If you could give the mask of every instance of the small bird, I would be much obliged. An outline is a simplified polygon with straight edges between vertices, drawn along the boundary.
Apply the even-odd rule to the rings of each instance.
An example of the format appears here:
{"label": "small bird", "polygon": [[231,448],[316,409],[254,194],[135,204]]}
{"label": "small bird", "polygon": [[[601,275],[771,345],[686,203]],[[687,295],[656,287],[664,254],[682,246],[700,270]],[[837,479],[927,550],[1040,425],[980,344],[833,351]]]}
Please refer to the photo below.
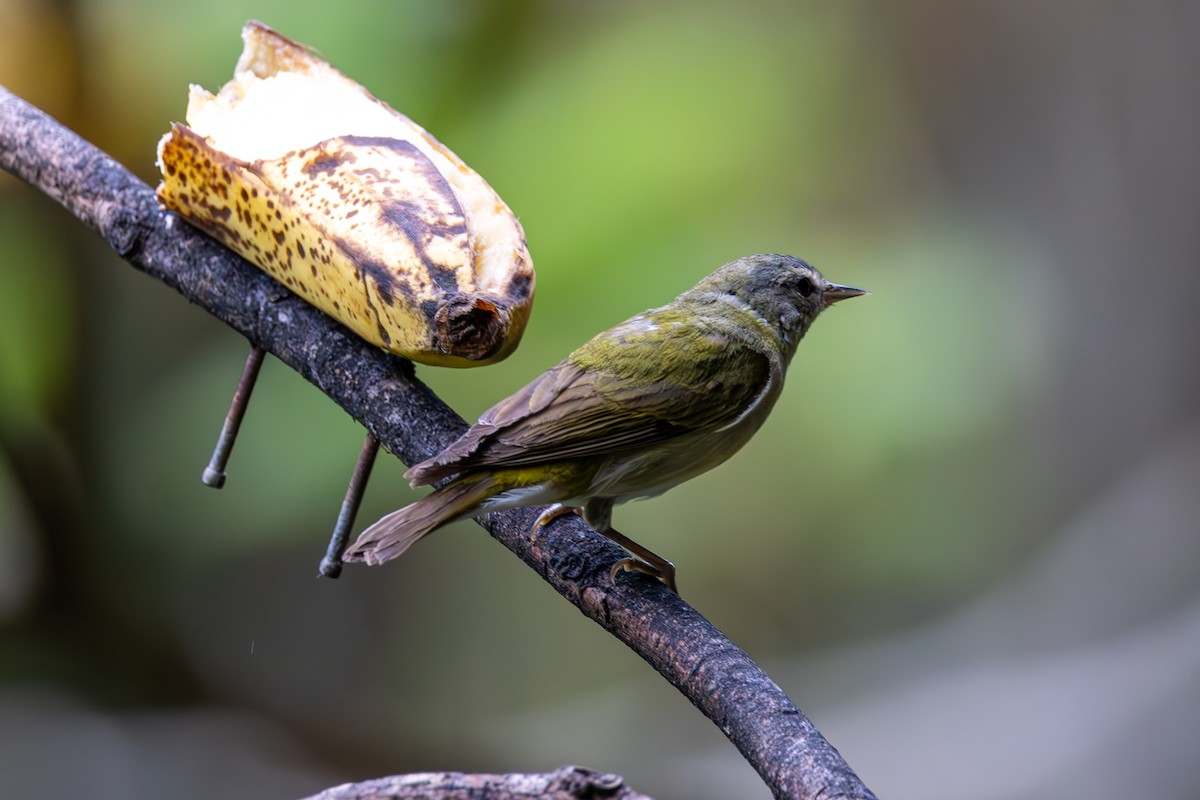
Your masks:
{"label": "small bird", "polygon": [[534,524],[532,533],[562,514],[577,513],[594,529],[635,555],[613,565],[612,577],[620,570],[644,572],[675,589],[674,565],[611,528],[612,506],[634,499],[655,496],[722,463],[742,447],[761,426],[780,394],[788,366],[802,337],[819,314],[835,302],[869,293],[862,289],[830,283],[812,265],[790,255],[750,255],[724,265],[666,305],[640,313],[590,340],[519,391],[486,411],[475,425],[440,453],[405,472],[414,488],[453,478],[426,497],[387,515],[365,530],[346,554],[346,560],[380,564],[398,556],[421,537],[454,520],[491,511],[550,504]]}

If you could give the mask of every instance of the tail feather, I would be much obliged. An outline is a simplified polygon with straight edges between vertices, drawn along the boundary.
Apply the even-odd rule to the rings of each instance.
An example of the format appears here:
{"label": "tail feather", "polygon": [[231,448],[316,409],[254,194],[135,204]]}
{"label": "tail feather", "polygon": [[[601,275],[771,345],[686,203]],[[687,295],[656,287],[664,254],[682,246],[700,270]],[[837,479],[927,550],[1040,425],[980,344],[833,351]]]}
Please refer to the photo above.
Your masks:
{"label": "tail feather", "polygon": [[362,561],[370,565],[377,565],[398,557],[420,538],[448,523],[466,516],[477,509],[480,504],[500,490],[493,477],[484,478],[467,482],[456,481],[438,489],[420,500],[386,515],[366,529],[344,555],[345,561]]}

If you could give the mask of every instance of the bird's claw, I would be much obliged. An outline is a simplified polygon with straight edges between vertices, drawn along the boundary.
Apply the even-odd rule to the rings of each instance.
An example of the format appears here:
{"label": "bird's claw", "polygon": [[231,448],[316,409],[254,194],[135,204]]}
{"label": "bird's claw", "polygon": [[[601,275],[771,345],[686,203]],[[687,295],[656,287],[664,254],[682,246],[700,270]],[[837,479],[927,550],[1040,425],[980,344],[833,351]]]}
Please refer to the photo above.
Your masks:
{"label": "bird's claw", "polygon": [[617,573],[622,572],[638,572],[654,578],[664,584],[673,592],[678,594],[675,577],[676,571],[673,563],[664,560],[663,566],[653,565],[637,558],[629,557],[616,561],[610,571],[610,578],[615,584]]}
{"label": "bird's claw", "polygon": [[531,526],[528,537],[529,542],[532,543],[536,541],[539,531],[544,527],[560,517],[572,514],[579,514],[582,518],[582,507],[567,505],[560,503],[555,503],[542,512]]}

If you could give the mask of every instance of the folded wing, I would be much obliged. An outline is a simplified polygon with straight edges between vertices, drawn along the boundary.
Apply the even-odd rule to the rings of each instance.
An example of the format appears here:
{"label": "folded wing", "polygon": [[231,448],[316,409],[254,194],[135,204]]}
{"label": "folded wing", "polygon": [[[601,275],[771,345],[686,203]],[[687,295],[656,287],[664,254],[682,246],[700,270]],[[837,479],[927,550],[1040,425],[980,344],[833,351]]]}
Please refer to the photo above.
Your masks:
{"label": "folded wing", "polygon": [[733,422],[763,395],[773,378],[772,362],[767,355],[720,330],[676,323],[664,324],[648,312],[592,340],[559,364],[483,414],[479,422],[438,456],[413,467],[406,474],[415,486],[429,484],[447,476],[474,468],[517,467],[613,454],[647,446],[693,432],[715,429]]}

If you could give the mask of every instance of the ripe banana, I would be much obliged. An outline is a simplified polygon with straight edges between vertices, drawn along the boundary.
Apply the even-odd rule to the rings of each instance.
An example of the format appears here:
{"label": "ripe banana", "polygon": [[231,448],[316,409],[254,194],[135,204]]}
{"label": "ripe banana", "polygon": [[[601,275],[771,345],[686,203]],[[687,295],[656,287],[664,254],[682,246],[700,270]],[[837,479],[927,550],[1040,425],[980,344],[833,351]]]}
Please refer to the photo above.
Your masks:
{"label": "ripe banana", "polygon": [[231,80],[214,95],[195,85],[191,87],[185,125],[177,123],[158,145],[158,163],[163,179],[156,193],[163,205],[239,253],[308,301],[376,345],[421,363],[462,367],[492,363],[508,356],[520,341],[534,296],[534,273],[520,223],[494,190],[476,173],[420,126],[379,100],[317,55],[260,23],[250,21],[243,30],[244,49]]}

